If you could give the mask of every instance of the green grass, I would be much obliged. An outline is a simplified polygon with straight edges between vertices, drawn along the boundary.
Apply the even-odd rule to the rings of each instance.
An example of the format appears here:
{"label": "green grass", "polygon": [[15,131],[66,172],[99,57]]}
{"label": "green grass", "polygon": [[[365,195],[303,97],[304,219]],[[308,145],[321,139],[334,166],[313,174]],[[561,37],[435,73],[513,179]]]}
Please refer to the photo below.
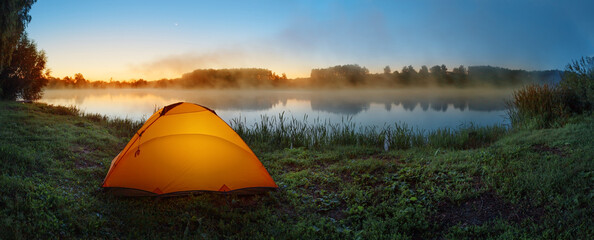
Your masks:
{"label": "green grass", "polygon": [[[456,131],[445,129],[429,133],[420,133],[400,125],[382,129],[360,129],[348,122],[338,126],[321,122],[311,125],[292,119],[264,118],[258,127],[233,125],[252,148],[279,186],[278,191],[256,196],[244,196],[209,194],[167,198],[125,198],[112,196],[103,192],[100,186],[112,159],[124,146],[140,124],[129,120],[115,120],[92,114],[84,114],[73,108],[0,101],[0,239],[76,238],[163,239],[179,238],[202,239],[428,239],[435,238],[460,239],[493,238],[592,239],[594,235],[594,207],[594,160],[594,117],[589,114],[571,118],[560,128],[512,130],[501,127],[486,127],[467,126]],[[389,151],[383,149],[388,135]]]}

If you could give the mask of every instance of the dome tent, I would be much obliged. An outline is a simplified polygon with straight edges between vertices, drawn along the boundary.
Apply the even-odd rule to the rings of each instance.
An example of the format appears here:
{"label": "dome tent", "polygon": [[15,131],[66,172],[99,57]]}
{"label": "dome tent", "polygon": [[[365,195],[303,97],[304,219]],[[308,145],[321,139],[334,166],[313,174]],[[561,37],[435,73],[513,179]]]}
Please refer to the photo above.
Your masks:
{"label": "dome tent", "polygon": [[112,160],[110,168],[102,186],[117,195],[138,196],[173,195],[200,191],[252,193],[279,188],[257,157],[237,133],[210,109],[196,104],[181,102],[167,106],[153,114],[137,132],[121,152]]}

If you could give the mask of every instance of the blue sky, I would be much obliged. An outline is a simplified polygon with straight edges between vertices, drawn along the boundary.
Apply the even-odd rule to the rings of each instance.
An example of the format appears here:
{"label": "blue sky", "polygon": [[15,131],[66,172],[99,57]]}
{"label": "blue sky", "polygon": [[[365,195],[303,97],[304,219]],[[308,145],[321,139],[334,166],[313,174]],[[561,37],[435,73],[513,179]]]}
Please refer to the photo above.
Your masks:
{"label": "blue sky", "polygon": [[464,1],[175,1],[130,0],[80,1],[52,0],[36,2],[30,12],[32,20],[27,29],[28,34],[48,55],[48,65],[54,76],[61,77],[79,72],[90,80],[116,80],[173,78],[197,68],[226,68],[249,67],[267,68],[279,74],[285,73],[290,77],[308,77],[311,69],[346,64],[357,64],[367,67],[372,72],[381,72],[386,65],[398,71],[404,66],[413,65],[417,70],[422,65],[446,64],[450,69],[462,65],[489,65],[533,70],[544,69],[563,69],[567,63],[582,56],[594,56],[594,1],[488,1],[484,0]]}

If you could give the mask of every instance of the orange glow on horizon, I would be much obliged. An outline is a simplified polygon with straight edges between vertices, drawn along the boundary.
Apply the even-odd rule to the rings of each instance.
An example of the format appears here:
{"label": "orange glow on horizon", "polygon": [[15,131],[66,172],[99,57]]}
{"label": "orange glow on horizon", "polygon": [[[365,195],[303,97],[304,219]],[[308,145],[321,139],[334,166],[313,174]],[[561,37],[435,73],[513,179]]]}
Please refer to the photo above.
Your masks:
{"label": "orange glow on horizon", "polygon": [[[83,69],[68,71],[55,71],[50,67],[51,72],[50,76],[62,79],[67,76],[72,78],[77,73],[81,73],[85,79],[91,82],[102,81],[109,82],[110,80],[123,82],[134,81],[141,79],[148,81],[155,81],[163,79],[174,79],[179,78],[184,74],[199,69],[209,69],[211,68],[198,68],[183,72],[177,73],[150,74],[128,71],[123,71],[116,74],[109,74],[115,72],[106,71],[100,70],[102,69],[82,70]],[[310,70],[305,70],[281,71],[265,68],[279,75],[286,74],[287,78],[291,79],[302,78],[306,78],[310,76]],[[225,67],[213,68],[212,69],[224,69]],[[242,68],[244,67],[226,67],[228,68]],[[253,67],[256,68],[264,68],[262,67]]]}

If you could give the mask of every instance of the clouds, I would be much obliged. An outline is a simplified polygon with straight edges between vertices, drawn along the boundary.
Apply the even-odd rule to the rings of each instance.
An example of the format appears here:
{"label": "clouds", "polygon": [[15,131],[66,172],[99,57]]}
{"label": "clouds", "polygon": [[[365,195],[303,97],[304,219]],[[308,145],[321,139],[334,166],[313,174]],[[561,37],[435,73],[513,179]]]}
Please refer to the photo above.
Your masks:
{"label": "clouds", "polygon": [[[106,4],[82,3],[57,7],[50,3],[38,2],[32,10],[33,21],[29,29],[41,48],[48,50],[49,65],[56,66],[54,72],[81,72],[93,68],[97,79],[108,79],[111,75],[100,76],[100,72],[116,72],[122,76],[112,75],[116,79],[143,78],[148,79],[173,78],[198,68],[228,68],[251,67],[267,68],[279,73],[285,72],[290,77],[308,76],[311,69],[346,64],[358,64],[376,72],[381,72],[384,66],[389,65],[395,70],[408,65],[414,66],[444,64],[451,68],[460,65],[492,65],[515,68],[541,69],[562,68],[568,62],[583,55],[594,55],[594,17],[588,10],[594,8],[593,1],[399,1],[271,1],[254,4],[250,2],[219,2],[207,3],[190,1],[183,4],[160,4],[156,2],[129,2],[118,7],[116,11]],[[72,21],[73,15],[48,14],[44,12],[84,12],[85,9],[94,9],[92,21]],[[69,21],[68,32],[63,31],[64,21]],[[141,12],[133,11],[137,4],[142,5]],[[61,48],[55,47],[66,42],[73,43]],[[76,45],[85,46],[83,50],[77,49]]]}
{"label": "clouds", "polygon": [[323,54],[329,57],[336,56],[344,57],[349,56],[358,56],[363,57],[369,54],[378,54],[386,51],[386,47],[392,46],[394,42],[384,15],[386,13],[374,8],[349,9],[344,6],[329,5],[315,9],[303,10],[299,13],[294,13],[293,17],[284,28],[281,29],[276,37],[278,45],[286,49],[294,50],[296,53],[316,55]]}
{"label": "clouds", "polygon": [[230,49],[218,49],[215,51],[201,53],[197,52],[191,52],[179,54],[174,54],[160,57],[138,64],[134,64],[130,65],[130,70],[136,72],[140,75],[143,75],[150,79],[156,79],[164,77],[172,78],[181,76],[181,74],[200,68],[223,68],[235,65],[239,66],[244,65],[247,60],[247,53],[242,49],[238,48]]}

